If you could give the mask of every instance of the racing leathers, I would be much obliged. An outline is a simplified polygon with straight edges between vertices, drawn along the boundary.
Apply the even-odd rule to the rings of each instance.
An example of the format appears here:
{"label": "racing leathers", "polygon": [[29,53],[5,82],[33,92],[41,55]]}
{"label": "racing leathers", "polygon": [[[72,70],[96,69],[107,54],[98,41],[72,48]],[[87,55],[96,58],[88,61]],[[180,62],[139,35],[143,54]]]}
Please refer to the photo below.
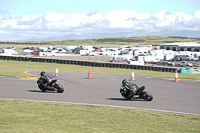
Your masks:
{"label": "racing leathers", "polygon": [[130,99],[134,96],[137,91],[138,88],[136,84],[134,84],[131,82],[127,82],[123,84],[122,83],[122,88],[124,88],[120,90],[120,94],[121,93],[125,96]]}
{"label": "racing leathers", "polygon": [[44,82],[43,86],[44,88],[49,89],[53,89],[50,87],[53,79],[48,76],[48,75],[45,74],[40,76],[40,80],[44,81],[43,84]]}

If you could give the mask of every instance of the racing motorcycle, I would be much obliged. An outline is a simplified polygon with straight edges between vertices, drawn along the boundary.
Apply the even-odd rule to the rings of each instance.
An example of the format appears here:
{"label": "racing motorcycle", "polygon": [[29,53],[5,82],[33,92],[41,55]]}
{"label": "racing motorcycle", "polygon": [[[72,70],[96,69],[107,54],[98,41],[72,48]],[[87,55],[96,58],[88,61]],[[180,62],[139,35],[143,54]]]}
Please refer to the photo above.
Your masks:
{"label": "racing motorcycle", "polygon": [[135,84],[131,84],[134,86],[132,87],[136,87],[136,92],[134,94],[130,95],[128,95],[132,92],[126,93],[124,92],[126,92],[126,88],[122,85],[120,88],[120,92],[123,97],[128,100],[141,99],[143,99],[147,101],[152,101],[153,99],[153,95],[150,93],[146,91],[143,90],[145,90],[145,86],[139,87]]}
{"label": "racing motorcycle", "polygon": [[40,76],[37,81],[38,87],[42,92],[45,92],[46,90],[51,91],[57,91],[59,93],[63,93],[64,91],[64,89],[62,85],[55,83],[58,81],[54,79],[50,79],[49,83],[50,82],[48,85],[45,80],[43,80]]}

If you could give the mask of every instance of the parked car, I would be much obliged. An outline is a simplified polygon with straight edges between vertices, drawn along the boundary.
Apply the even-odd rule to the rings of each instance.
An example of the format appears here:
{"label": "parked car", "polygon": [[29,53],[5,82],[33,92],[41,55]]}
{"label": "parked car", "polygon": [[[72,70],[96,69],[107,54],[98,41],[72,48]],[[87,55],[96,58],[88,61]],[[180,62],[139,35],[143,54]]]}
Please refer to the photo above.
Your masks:
{"label": "parked car", "polygon": [[166,65],[171,66],[175,66],[175,62],[167,62]]}
{"label": "parked car", "polygon": [[187,61],[191,60],[189,56],[187,55],[176,55],[175,57],[170,60],[173,61]]}
{"label": "parked car", "polygon": [[192,67],[193,65],[194,64],[187,61],[180,61],[182,62],[178,62],[177,65],[180,66],[187,66]]}
{"label": "parked car", "polygon": [[30,53],[33,55],[38,55],[40,54],[38,53],[42,51],[36,50]]}

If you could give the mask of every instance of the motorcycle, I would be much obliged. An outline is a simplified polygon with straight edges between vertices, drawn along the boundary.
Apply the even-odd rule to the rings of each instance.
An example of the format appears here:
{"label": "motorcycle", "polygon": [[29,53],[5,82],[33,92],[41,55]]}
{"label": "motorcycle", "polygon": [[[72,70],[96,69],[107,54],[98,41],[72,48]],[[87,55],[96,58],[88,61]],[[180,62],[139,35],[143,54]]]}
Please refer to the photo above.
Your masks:
{"label": "motorcycle", "polygon": [[131,84],[134,86],[132,87],[136,87],[136,92],[133,94],[129,96],[129,95],[131,92],[127,94],[128,93],[124,93],[125,89],[124,86],[121,86],[120,88],[120,92],[123,97],[128,100],[141,99],[143,99],[147,101],[152,101],[153,99],[153,95],[150,93],[146,91],[143,90],[145,90],[145,86],[139,87],[135,84]]}
{"label": "motorcycle", "polygon": [[43,79],[40,78],[42,77],[39,77],[37,81],[38,87],[42,92],[45,92],[46,90],[51,91],[57,91],[59,93],[63,93],[64,91],[64,89],[62,85],[55,83],[58,81],[54,79],[51,79],[49,86]]}

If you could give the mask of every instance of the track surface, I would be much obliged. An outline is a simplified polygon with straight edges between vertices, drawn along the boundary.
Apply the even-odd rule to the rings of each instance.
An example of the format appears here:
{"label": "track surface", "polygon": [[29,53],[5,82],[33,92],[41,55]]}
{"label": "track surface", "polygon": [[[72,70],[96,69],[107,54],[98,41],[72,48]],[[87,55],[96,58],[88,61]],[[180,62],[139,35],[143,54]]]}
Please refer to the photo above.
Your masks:
{"label": "track surface", "polygon": [[[96,73],[92,73],[92,79],[87,79],[89,73],[81,72],[59,72],[59,77],[54,77],[55,72],[47,72],[52,78],[60,80],[57,83],[61,84],[65,89],[64,93],[48,92],[42,92],[37,88],[36,80],[30,79],[29,80],[25,79],[11,78],[0,77],[0,98],[20,99],[48,101],[65,102],[84,104],[100,105],[113,106],[118,106],[151,110],[163,111],[196,115],[200,115],[200,83],[196,81],[192,80],[180,80],[179,82],[175,82],[171,80],[152,78],[147,78],[147,76],[136,75],[136,80],[133,82],[140,86],[145,86],[147,91],[153,94],[154,99],[151,102],[142,100],[138,100],[132,101],[126,100],[120,95],[119,90],[121,82],[124,78],[129,79],[131,78],[130,75],[124,74],[118,74]],[[28,71],[29,74],[39,75],[39,71]]]}

